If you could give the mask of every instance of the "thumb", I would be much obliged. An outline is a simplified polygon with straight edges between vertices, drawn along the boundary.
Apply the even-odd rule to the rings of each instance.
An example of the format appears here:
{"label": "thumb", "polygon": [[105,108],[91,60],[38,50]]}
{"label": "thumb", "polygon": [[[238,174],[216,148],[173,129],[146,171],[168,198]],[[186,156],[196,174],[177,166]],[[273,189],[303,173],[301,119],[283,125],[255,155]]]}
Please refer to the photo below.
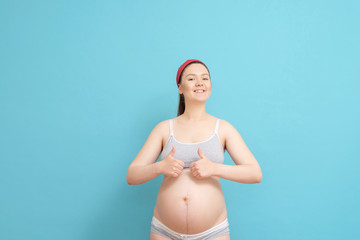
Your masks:
{"label": "thumb", "polygon": [[198,153],[201,158],[205,157],[204,156],[204,155],[200,147],[198,149]]}
{"label": "thumb", "polygon": [[176,149],[174,144],[172,147],[172,149],[169,154],[169,156],[173,157],[173,154],[174,156]]}

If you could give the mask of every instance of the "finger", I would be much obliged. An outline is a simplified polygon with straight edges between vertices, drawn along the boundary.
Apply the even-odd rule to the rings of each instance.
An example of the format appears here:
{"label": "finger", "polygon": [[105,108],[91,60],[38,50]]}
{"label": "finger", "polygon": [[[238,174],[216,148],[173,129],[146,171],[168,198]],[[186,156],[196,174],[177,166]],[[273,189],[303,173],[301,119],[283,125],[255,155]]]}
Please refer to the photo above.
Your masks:
{"label": "finger", "polygon": [[183,170],[179,170],[178,168],[176,168],[172,171],[178,175],[180,175],[182,171]]}
{"label": "finger", "polygon": [[194,170],[198,170],[198,168],[199,168],[197,164],[193,163],[195,164],[192,164],[191,168]]}
{"label": "finger", "polygon": [[205,157],[204,156],[204,155],[200,147],[198,149],[198,153],[201,158]]}
{"label": "finger", "polygon": [[181,172],[179,168],[178,170],[178,167],[174,166],[172,168],[172,172],[174,172],[179,174]]}
{"label": "finger", "polygon": [[183,169],[183,167],[178,163],[175,165],[178,170],[182,171]]}
{"label": "finger", "polygon": [[192,168],[196,166],[197,166],[197,161],[192,162],[189,166],[190,167],[192,167]]}
{"label": "finger", "polygon": [[184,167],[185,165],[185,163],[183,161],[179,160],[176,161],[178,162],[180,166]]}
{"label": "finger", "polygon": [[172,158],[173,157],[175,153],[176,149],[174,144],[172,147],[172,149],[169,154]]}

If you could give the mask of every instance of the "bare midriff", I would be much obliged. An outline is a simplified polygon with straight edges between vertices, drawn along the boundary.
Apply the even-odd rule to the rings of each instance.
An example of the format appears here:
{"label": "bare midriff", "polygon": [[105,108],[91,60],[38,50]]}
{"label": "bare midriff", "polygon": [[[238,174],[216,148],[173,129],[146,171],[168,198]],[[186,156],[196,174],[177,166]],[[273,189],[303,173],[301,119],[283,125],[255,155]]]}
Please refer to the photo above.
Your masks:
{"label": "bare midriff", "polygon": [[191,170],[186,167],[178,177],[170,177],[164,176],[164,178],[158,193],[156,205],[154,211],[154,216],[158,219],[165,225],[174,231],[185,234],[195,234],[205,231],[221,222],[225,220],[227,216],[226,205],[219,178],[214,176],[202,179],[198,179],[192,175]]}

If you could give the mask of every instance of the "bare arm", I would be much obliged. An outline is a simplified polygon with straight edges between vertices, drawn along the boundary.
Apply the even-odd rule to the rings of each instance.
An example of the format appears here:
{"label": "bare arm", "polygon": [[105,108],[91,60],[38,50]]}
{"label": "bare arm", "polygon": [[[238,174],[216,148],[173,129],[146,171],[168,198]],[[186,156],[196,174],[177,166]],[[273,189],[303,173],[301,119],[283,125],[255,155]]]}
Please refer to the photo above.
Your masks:
{"label": "bare arm", "polygon": [[262,180],[262,174],[261,169],[257,161],[246,145],[238,131],[229,123],[224,120],[222,126],[225,137],[225,141],[226,149],[236,165],[227,165],[215,163],[214,174],[212,175],[219,177],[229,180],[234,181],[241,183],[260,183]]}
{"label": "bare arm", "polygon": [[130,185],[135,185],[142,184],[155,178],[159,175],[160,175],[158,168],[158,162],[147,165],[137,165],[129,167],[127,175],[127,183]]}
{"label": "bare arm", "polygon": [[126,178],[129,185],[135,185],[144,183],[160,175],[159,162],[156,162],[157,158],[158,158],[162,148],[162,129],[164,122],[161,122],[154,128],[147,139],[145,143],[138,154],[130,165],[128,169]]}
{"label": "bare arm", "polygon": [[262,176],[259,176],[255,174],[260,170],[254,165],[227,165],[223,164],[215,163],[216,165],[215,169],[214,176],[220,177],[228,180],[237,182],[242,183],[252,184],[253,183],[260,183],[262,180]]}

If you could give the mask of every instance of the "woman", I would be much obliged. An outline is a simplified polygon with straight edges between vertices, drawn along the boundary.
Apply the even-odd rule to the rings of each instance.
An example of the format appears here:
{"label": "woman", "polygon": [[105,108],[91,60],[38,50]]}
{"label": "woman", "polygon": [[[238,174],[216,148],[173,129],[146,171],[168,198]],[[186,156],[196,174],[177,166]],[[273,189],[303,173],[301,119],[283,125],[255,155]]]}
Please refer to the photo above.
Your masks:
{"label": "woman", "polygon": [[[230,239],[230,233],[225,202],[219,178],[223,178],[241,183],[259,183],[262,179],[262,174],[259,164],[246,145],[237,130],[228,122],[217,118],[206,113],[205,108],[206,100],[210,97],[211,89],[210,73],[206,65],[199,60],[190,59],[181,65],[177,73],[177,84],[180,96],[178,117],[160,122],[152,131],[144,145],[128,169],[127,178],[128,184],[142,184],[163,173],[164,177],[158,195],[151,224],[150,238],[154,240],[177,239],[191,239],[195,240],[212,239],[221,240]],[[225,148],[236,165],[223,165]],[[156,161],[161,152],[161,161]]]}

